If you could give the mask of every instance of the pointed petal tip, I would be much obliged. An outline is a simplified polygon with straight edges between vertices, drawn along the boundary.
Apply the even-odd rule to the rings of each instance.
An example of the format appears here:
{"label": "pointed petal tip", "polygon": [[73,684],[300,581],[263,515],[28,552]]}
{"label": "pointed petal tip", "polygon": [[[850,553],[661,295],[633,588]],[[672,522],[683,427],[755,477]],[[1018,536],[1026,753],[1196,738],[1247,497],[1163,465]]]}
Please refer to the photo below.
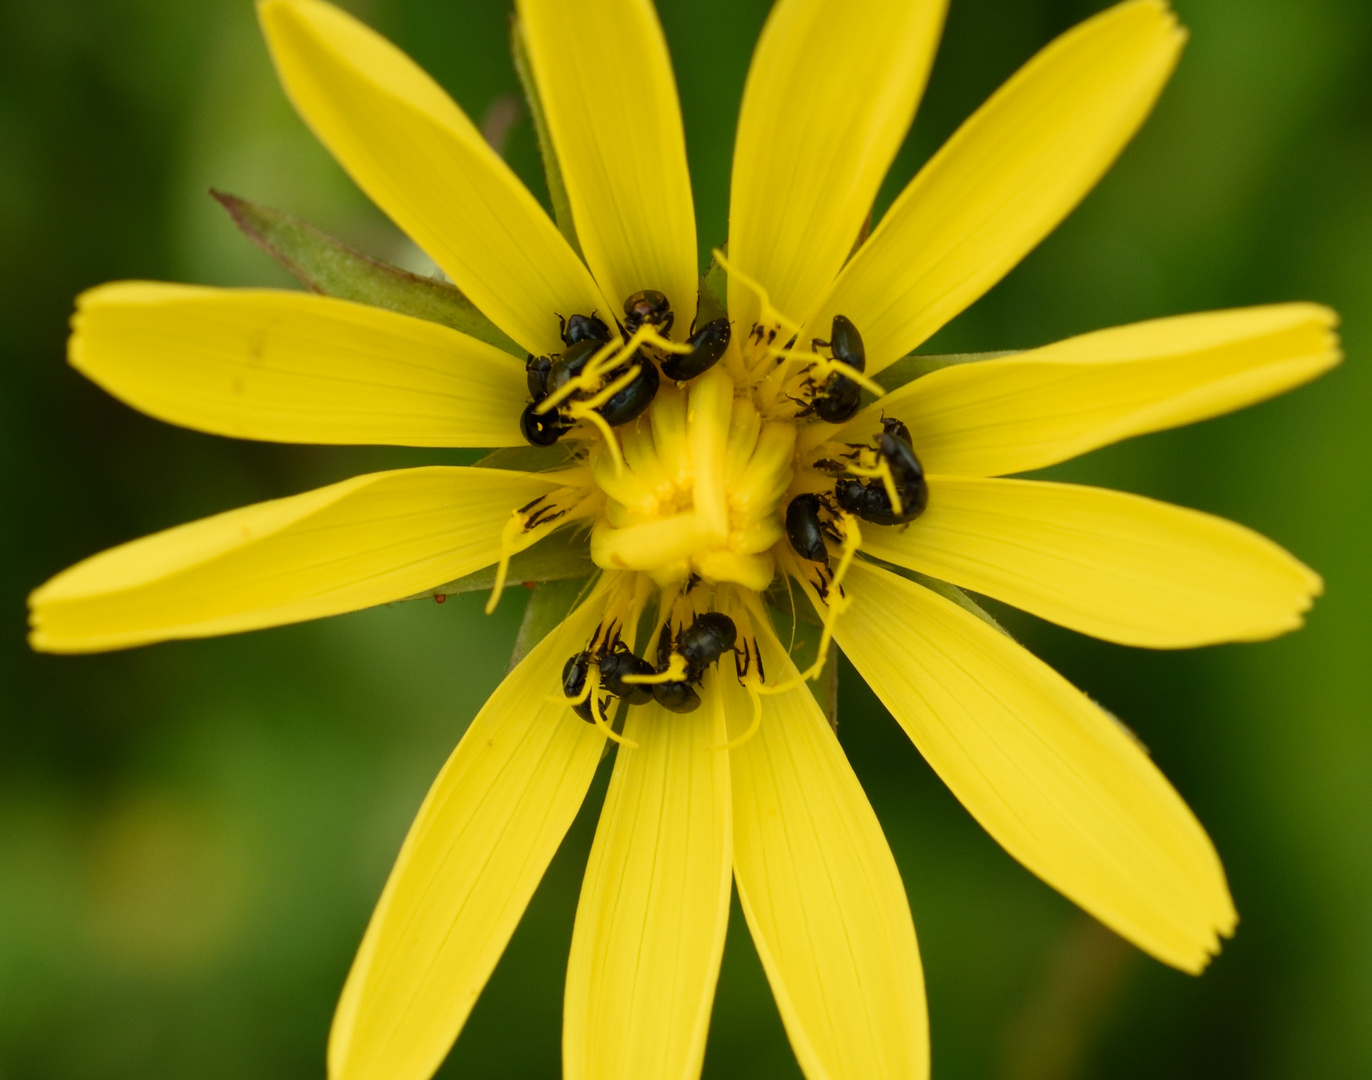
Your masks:
{"label": "pointed petal tip", "polygon": [[1171,957],[1155,954],[1159,960],[1187,974],[1201,976],[1221,952],[1225,941],[1233,938],[1239,918],[1226,891],[1226,905],[1215,917],[1206,937],[1193,954],[1186,956]]}
{"label": "pointed petal tip", "polygon": [[1284,311],[1289,313],[1292,325],[1307,323],[1322,330],[1322,338],[1324,349],[1327,354],[1330,368],[1344,360],[1341,337],[1338,331],[1342,321],[1339,313],[1327,305],[1316,302],[1304,301],[1297,301],[1284,304],[1271,305],[1274,311]]}

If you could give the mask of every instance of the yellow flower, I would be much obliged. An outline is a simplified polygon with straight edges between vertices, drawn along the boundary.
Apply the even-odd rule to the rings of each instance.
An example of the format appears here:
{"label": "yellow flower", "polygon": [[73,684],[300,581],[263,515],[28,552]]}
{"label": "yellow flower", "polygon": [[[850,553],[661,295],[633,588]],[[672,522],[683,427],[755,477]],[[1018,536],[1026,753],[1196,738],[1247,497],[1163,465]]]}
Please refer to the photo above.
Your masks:
{"label": "yellow flower", "polygon": [[[1302,303],[1163,319],[978,362],[893,366],[992,286],[1076,205],[1140,125],[1172,70],[1185,36],[1162,0],[1131,0],[1090,19],[1046,47],[961,127],[854,251],[877,189],[914,115],[944,16],[940,0],[778,0],[753,57],[739,124],[726,269],[730,342],[720,361],[684,345],[699,293],[694,214],[675,87],[663,36],[648,0],[519,0],[520,25],[560,174],[556,226],[443,91],[393,46],[322,0],[261,0],[260,15],[281,79],[297,109],[356,181],[519,348],[560,361],[532,404],[524,364],[492,344],[397,312],[304,293],[117,282],[80,297],[70,361],[114,395],[157,417],[210,432],[289,442],[518,447],[523,423],[571,430],[548,452],[553,470],[434,466],[374,474],[179,527],[98,555],[57,576],[32,595],[34,647],[74,653],[264,627],[394,601],[507,560],[554,533],[582,545],[600,570],[572,612],[529,653],[474,720],[425,799],[376,910],[339,1003],[328,1050],[331,1077],[423,1080],[446,1055],[583,799],[609,737],[621,742],[582,890],[567,977],[563,1058],[567,1077],[694,1077],[700,1069],[733,882],[800,1064],[809,1078],[923,1077],[929,1055],[921,969],[906,893],[871,807],[772,620],[792,587],[837,643],[964,805],[1013,856],[1106,924],[1167,964],[1199,972],[1236,919],[1217,854],[1183,802],[1120,724],[989,622],[950,582],[1106,640],[1161,649],[1267,638],[1297,627],[1321,580],[1274,544],[1235,524],[1131,495],[1004,476],[1046,466],[1111,442],[1220,414],[1295,387],[1339,362],[1332,312]],[[572,366],[557,316],[598,314],[608,325]],[[644,289],[661,293],[676,317],[630,317],[623,301]],[[622,423],[612,395],[641,393],[661,382],[646,411]],[[891,391],[852,415],[858,388]]]}

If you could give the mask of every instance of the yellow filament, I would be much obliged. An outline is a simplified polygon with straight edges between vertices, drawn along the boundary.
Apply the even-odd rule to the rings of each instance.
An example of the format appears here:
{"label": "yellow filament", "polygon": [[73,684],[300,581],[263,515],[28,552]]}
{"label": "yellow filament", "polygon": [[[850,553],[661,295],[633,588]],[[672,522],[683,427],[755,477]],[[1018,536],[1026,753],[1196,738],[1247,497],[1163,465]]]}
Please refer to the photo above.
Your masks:
{"label": "yellow filament", "polygon": [[761,694],[780,694],[821,675],[825,664],[835,625],[839,616],[851,602],[841,594],[841,584],[861,545],[861,532],[855,517],[843,512],[839,518],[843,539],[842,552],[837,567],[832,575],[825,604],[825,615],[815,661],[809,668],[786,681],[771,687],[763,686],[758,689]]}
{"label": "yellow filament", "polygon": [[515,511],[502,530],[500,545],[500,556],[497,566],[496,579],[490,596],[485,606],[485,614],[489,615],[494,612],[505,587],[510,561],[513,555],[518,551],[517,542],[519,536],[524,530],[526,519],[519,511]]}
{"label": "yellow filament", "polygon": [[903,505],[887,460],[881,458],[875,468],[866,468],[854,465],[848,466],[848,471],[858,476],[867,477],[879,477],[882,481],[883,485],[890,500],[894,514],[898,516],[903,513]]}
{"label": "yellow filament", "polygon": [[797,351],[797,346],[794,344],[789,347],[770,346],[763,355],[763,359],[756,364],[749,375],[755,375],[765,364],[768,357],[777,357],[781,361],[776,370],[766,377],[765,381],[772,384],[773,399],[789,377],[792,365],[797,356],[806,355]]}
{"label": "yellow filament", "polygon": [[[733,267],[720,249],[715,249],[711,252],[715,260],[731,278],[735,278],[759,299],[759,323],[775,322],[779,327],[789,330],[793,334],[798,334],[801,326],[788,318],[772,304],[767,290],[757,281],[743,272]],[[745,369],[744,373],[749,381],[756,382],[763,362],[759,361],[750,369]],[[768,354],[763,353],[764,360]]]}
{"label": "yellow filament", "polygon": [[762,719],[762,705],[760,684],[755,676],[751,675],[741,682],[749,695],[753,709],[753,715],[749,727],[741,734],[733,739],[710,747],[713,750],[731,750],[743,745],[754,737],[760,728]]}
{"label": "yellow filament", "polygon": [[773,345],[767,350],[769,355],[785,358],[789,361],[797,358],[806,360],[815,367],[820,374],[825,375],[836,373],[844,375],[878,397],[885,396],[886,390],[870,378],[847,363],[831,357],[826,357],[816,352],[801,352],[793,348],[789,350]]}
{"label": "yellow filament", "polygon": [[590,695],[589,700],[592,716],[596,725],[606,737],[620,745],[633,749],[637,749],[639,744],[617,734],[606,720],[601,710],[598,694],[600,687],[600,674],[598,665],[594,665],[588,674],[587,683]]}
{"label": "yellow filament", "polygon": [[574,697],[568,697],[561,693],[557,694],[551,695],[546,699],[549,703],[554,704],[563,703],[569,707],[574,707],[585,702],[590,693],[589,679],[579,694]]}
{"label": "yellow filament", "polygon": [[571,405],[569,411],[572,417],[577,420],[586,420],[597,426],[604,438],[607,448],[613,459],[616,477],[622,475],[624,464],[621,450],[612,428],[604,418],[596,411],[583,403],[578,402]]}
{"label": "yellow filament", "polygon": [[638,685],[653,685],[676,681],[682,681],[687,673],[687,664],[684,657],[677,653],[673,653],[668,666],[664,671],[650,675],[626,675],[621,677],[621,681],[627,684]]}
{"label": "yellow filament", "polygon": [[615,366],[620,356],[620,343],[611,340],[598,349],[583,369],[582,373],[557,390],[550,393],[535,407],[535,414],[543,415],[554,409],[575,392],[593,392],[598,388],[600,377],[603,372]]}
{"label": "yellow filament", "polygon": [[[682,355],[690,354],[693,350],[689,344],[674,342],[657,332],[654,326],[644,324],[634,335],[630,340],[649,343],[662,350]],[[631,351],[626,347],[626,352]]]}
{"label": "yellow filament", "polygon": [[726,272],[731,277],[736,277],[744,286],[757,295],[764,318],[769,315],[781,326],[795,333],[799,333],[800,325],[787,318],[777,309],[772,304],[766,289],[757,281],[731,265],[720,249],[713,249],[712,254],[715,260]]}
{"label": "yellow filament", "polygon": [[593,397],[577,404],[588,409],[598,409],[609,401],[613,396],[629,386],[638,376],[642,370],[642,365],[636,363],[621,376],[609,384]]}
{"label": "yellow filament", "polygon": [[675,343],[658,333],[654,327],[644,324],[628,340],[610,341],[598,349],[583,369],[582,373],[557,390],[547,395],[535,408],[535,414],[543,415],[557,407],[575,393],[596,393],[602,374],[616,367],[625,359],[633,355],[640,345],[647,343],[665,351],[684,354],[692,351],[690,345]]}

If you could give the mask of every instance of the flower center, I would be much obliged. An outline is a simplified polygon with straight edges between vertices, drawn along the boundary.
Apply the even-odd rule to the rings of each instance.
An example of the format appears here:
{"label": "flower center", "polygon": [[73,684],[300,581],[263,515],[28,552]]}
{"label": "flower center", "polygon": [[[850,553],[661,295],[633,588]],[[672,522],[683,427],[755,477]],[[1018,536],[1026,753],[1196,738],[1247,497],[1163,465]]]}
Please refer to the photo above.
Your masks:
{"label": "flower center", "polygon": [[645,414],[617,429],[622,456],[601,444],[593,464],[593,479],[606,497],[604,514],[591,533],[591,557],[602,569],[643,571],[661,586],[674,586],[694,575],[712,584],[735,583],[760,592],[771,582],[776,567],[770,550],[785,534],[781,501],[791,482],[796,429],[792,420],[763,420],[747,385],[738,386],[722,364],[684,386],[664,385]]}

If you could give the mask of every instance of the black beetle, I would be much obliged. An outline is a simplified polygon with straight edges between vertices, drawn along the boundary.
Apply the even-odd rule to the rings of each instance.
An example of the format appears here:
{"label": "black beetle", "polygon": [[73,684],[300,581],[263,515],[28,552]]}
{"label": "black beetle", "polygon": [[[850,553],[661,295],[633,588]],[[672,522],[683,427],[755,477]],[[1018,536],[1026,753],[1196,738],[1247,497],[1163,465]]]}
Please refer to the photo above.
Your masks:
{"label": "black beetle", "polygon": [[836,482],[834,498],[840,508],[862,519],[876,524],[887,525],[901,524],[901,519],[895,515],[888,494],[880,480],[866,484],[853,478],[843,478]]}
{"label": "black beetle", "polygon": [[[640,353],[635,358],[641,369],[636,378],[628,385],[613,395],[597,410],[612,427],[628,423],[643,413],[652,402],[660,386],[660,376],[657,368],[649,358]],[[626,368],[613,373],[608,377],[612,380],[621,375]]]}
{"label": "black beetle", "polygon": [[679,630],[676,640],[676,649],[685,659],[694,674],[715,661],[735,644],[737,633],[733,620],[719,612],[706,612],[698,615],[690,626]]}
{"label": "black beetle", "polygon": [[526,378],[529,391],[535,402],[540,401],[547,393],[547,380],[553,361],[550,356],[536,356],[529,354],[526,360]]}
{"label": "black beetle", "polygon": [[[820,419],[830,423],[844,423],[855,415],[860,405],[861,388],[854,380],[840,372],[834,372],[812,399],[810,407]],[[832,359],[842,362],[858,373],[865,371],[865,348],[861,335],[850,319],[842,315],[835,315],[832,320],[830,340],[812,338],[812,348],[829,348]]]}
{"label": "black beetle", "polygon": [[[564,665],[562,676],[562,687],[564,695],[569,698],[576,698],[585,690],[592,654],[585,651],[573,654]],[[587,722],[594,723],[594,717],[589,697],[576,705],[571,706],[575,714]],[[605,703],[601,703],[601,711],[603,716]]]}
{"label": "black beetle", "polygon": [[817,416],[825,422],[837,424],[845,423],[855,415],[859,409],[861,388],[856,382],[846,376],[836,373],[830,377],[819,391],[811,400],[810,407]]}
{"label": "black beetle", "polygon": [[913,449],[911,437],[907,426],[897,419],[882,418],[883,431],[876,438],[878,455],[887,462],[901,500],[902,511],[899,516],[901,523],[913,520],[921,514],[928,505],[928,489],[922,466]]}
{"label": "black beetle", "polygon": [[652,325],[665,335],[670,332],[675,319],[667,298],[662,292],[649,289],[636,292],[629,296],[624,303],[625,316],[623,321],[624,329],[631,335],[645,324]]}
{"label": "black beetle", "polygon": [[526,441],[535,446],[552,446],[575,425],[568,423],[555,409],[543,414],[535,413],[538,402],[530,402],[520,415],[520,430]]}
{"label": "black beetle", "polygon": [[837,480],[834,495],[835,501],[845,510],[875,524],[891,525],[908,523],[920,516],[927,507],[929,493],[922,467],[913,449],[908,428],[899,420],[882,418],[883,431],[875,439],[877,455],[887,463],[901,503],[901,512],[896,514],[883,482],[875,478],[863,483],[850,478]]}
{"label": "black beetle", "polygon": [[826,341],[818,338],[812,339],[812,346],[817,349],[823,347],[830,349],[832,358],[849,366],[861,374],[865,369],[865,347],[861,336],[854,324],[844,315],[835,315],[832,320],[830,340]]}
{"label": "black beetle", "polygon": [[667,377],[677,381],[685,381],[695,378],[717,363],[727,350],[731,337],[731,326],[726,318],[718,318],[692,334],[687,342],[692,351],[686,354],[673,354],[663,361],[662,370]]}
{"label": "black beetle", "polygon": [[641,705],[653,699],[652,686],[647,684],[626,683],[622,680],[628,675],[645,676],[654,674],[654,669],[650,663],[632,653],[622,643],[612,650],[600,653],[598,659],[603,688],[609,693],[624,700],[631,705]]}
{"label": "black beetle", "polygon": [[[690,685],[691,681],[698,681],[700,673],[690,671],[689,666],[685,679],[662,683],[652,684],[652,694],[657,703],[672,712],[685,713],[693,711],[701,705],[700,697]],[[659,638],[657,671],[660,673],[667,670],[671,660],[672,646],[672,637],[669,625],[663,627]]]}
{"label": "black beetle", "polygon": [[564,344],[570,346],[584,340],[591,340],[603,343],[610,341],[610,332],[608,326],[593,313],[589,315],[573,314],[570,318],[565,320],[559,314],[560,335]]}
{"label": "black beetle", "polygon": [[603,342],[585,339],[571,346],[562,354],[553,359],[546,381],[547,392],[552,393],[561,389],[581,374],[594,355],[604,346]]}
{"label": "black beetle", "polygon": [[785,525],[788,538],[793,549],[804,559],[828,565],[829,557],[824,538],[824,527],[818,515],[822,504],[820,495],[809,493],[797,495],[787,507]]}
{"label": "black beetle", "polygon": [[678,713],[689,713],[700,707],[701,701],[698,693],[685,681],[653,684],[653,696],[658,704],[670,711]]}

